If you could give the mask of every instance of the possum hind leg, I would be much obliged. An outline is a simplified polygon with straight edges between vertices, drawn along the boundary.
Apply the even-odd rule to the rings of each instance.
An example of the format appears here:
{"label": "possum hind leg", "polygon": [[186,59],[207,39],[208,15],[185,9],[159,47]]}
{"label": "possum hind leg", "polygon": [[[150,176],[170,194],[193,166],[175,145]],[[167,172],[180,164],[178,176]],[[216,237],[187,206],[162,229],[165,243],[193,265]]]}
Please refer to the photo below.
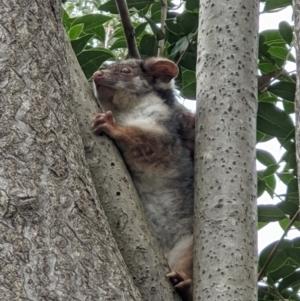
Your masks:
{"label": "possum hind leg", "polygon": [[182,297],[183,301],[193,301],[192,290],[193,263],[193,239],[192,235],[188,235],[181,238],[170,252],[167,257],[168,259],[169,265],[172,271],[167,276],[171,281],[179,294]]}

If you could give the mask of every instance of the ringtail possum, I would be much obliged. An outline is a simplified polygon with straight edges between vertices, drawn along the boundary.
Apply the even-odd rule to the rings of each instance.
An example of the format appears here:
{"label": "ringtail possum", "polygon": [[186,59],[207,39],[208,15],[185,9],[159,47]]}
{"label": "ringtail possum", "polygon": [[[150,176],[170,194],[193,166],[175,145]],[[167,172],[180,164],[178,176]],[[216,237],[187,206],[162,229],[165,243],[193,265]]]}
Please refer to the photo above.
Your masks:
{"label": "ringtail possum", "polygon": [[184,301],[192,301],[192,275],[193,271],[192,256],[193,237],[192,232],[193,204],[193,162],[192,158],[194,146],[194,116],[185,109],[177,102],[174,91],[174,79],[178,74],[178,67],[171,61],[161,58],[151,58],[144,60],[130,59],[109,65],[106,69],[95,72],[93,76],[94,91],[103,108],[105,113],[100,113],[95,116],[92,127],[96,134],[104,133],[116,141],[123,155],[145,210],[146,214],[167,259],[172,272],[167,275],[174,285]]}

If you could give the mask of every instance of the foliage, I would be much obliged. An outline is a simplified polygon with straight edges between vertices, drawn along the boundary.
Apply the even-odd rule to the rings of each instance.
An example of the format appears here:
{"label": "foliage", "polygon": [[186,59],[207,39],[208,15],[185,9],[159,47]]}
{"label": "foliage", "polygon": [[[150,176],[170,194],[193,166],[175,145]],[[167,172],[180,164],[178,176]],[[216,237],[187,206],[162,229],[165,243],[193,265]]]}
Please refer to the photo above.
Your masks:
{"label": "foliage", "polygon": [[[282,21],[277,30],[272,29],[261,32],[259,36],[259,54],[258,69],[261,76],[271,79],[259,87],[257,126],[257,142],[264,142],[274,138],[278,140],[285,152],[279,162],[268,152],[257,148],[257,160],[266,167],[258,172],[258,197],[267,192],[272,198],[275,196],[280,198],[280,202],[275,205],[258,205],[258,219],[260,228],[273,221],[279,222],[283,230],[287,229],[289,221],[297,212],[299,207],[295,149],[295,126],[291,116],[294,112],[295,82],[295,74],[289,74],[285,69],[286,62],[296,62],[291,52],[293,39],[293,28],[287,21]],[[166,35],[160,30],[161,0],[127,0],[136,36],[138,48],[142,57],[156,56],[158,49],[158,40],[165,39],[165,45],[164,56],[174,61],[179,65],[180,72],[176,82],[183,98],[196,99],[196,78],[195,74],[197,51],[197,39],[199,0],[185,0],[178,6],[168,0],[168,11],[166,23]],[[63,20],[74,50],[87,78],[106,61],[110,61],[126,57],[126,42],[122,25],[119,18],[115,0],[101,1],[73,1],[69,0],[63,11]],[[266,269],[263,280],[259,286],[259,300],[300,300],[298,293],[300,286],[300,239],[281,241]],[[292,4],[292,0],[264,0],[264,13],[271,13],[282,9]],[[259,260],[259,270],[263,267],[270,257],[271,251],[277,243],[275,241],[261,252]],[[278,196],[274,192],[279,180],[286,185],[286,193]],[[73,17],[74,11],[85,11],[85,15],[78,17]],[[297,221],[293,226],[299,226]]]}

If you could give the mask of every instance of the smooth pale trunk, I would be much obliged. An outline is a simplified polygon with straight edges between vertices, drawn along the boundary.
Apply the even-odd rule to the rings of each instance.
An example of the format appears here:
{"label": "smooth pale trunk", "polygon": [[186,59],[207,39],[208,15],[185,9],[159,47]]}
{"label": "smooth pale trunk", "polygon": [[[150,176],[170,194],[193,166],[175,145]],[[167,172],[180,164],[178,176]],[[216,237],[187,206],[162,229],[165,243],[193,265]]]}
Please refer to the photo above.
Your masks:
{"label": "smooth pale trunk", "polygon": [[257,299],[257,293],[256,200],[255,143],[256,131],[257,89],[258,8],[259,1],[239,1],[235,0],[223,1],[214,1],[202,0],[200,4],[200,11],[198,37],[197,92],[195,174],[194,268],[194,300],[246,300],[253,301]]}

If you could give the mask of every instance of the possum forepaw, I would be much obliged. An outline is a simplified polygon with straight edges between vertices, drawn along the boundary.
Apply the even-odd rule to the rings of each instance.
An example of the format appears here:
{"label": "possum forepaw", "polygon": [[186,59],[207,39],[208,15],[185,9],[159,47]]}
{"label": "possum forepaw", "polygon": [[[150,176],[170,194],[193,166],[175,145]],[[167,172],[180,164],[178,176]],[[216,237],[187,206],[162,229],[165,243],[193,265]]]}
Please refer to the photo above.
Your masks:
{"label": "possum forepaw", "polygon": [[182,297],[183,301],[192,301],[192,279],[188,278],[184,272],[180,271],[173,271],[168,274],[167,275],[167,276],[170,280],[176,289],[179,295]]}
{"label": "possum forepaw", "polygon": [[117,125],[114,119],[111,111],[107,111],[106,113],[100,113],[96,115],[92,123],[92,128],[95,134],[96,133],[97,134],[104,133],[111,136],[114,132],[114,130],[117,126]]}

